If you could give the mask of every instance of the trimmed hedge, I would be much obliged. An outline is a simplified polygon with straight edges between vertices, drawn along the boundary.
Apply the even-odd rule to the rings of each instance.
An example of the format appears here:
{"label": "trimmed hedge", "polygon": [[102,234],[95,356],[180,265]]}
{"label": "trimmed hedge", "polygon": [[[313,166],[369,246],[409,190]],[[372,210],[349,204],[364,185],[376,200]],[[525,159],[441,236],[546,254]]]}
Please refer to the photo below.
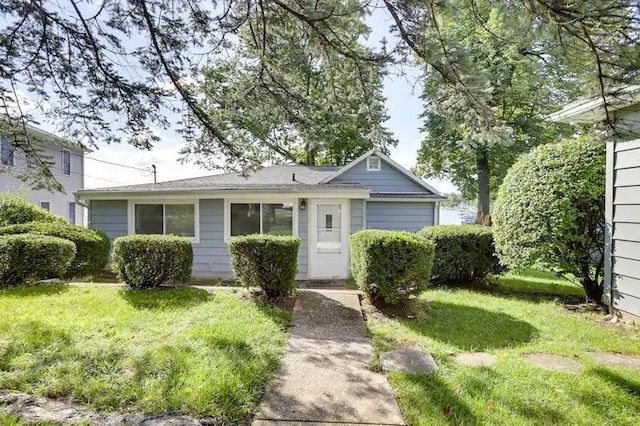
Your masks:
{"label": "trimmed hedge", "polygon": [[231,238],[229,245],[231,256],[232,270],[239,281],[246,287],[257,286],[261,288],[267,297],[276,297],[291,294],[295,288],[295,278],[297,271],[297,259],[300,242],[298,237],[255,234]]}
{"label": "trimmed hedge", "polygon": [[421,237],[428,239],[435,244],[435,253],[434,266],[432,272],[432,280],[440,283],[482,280],[489,274],[497,274],[501,271],[493,240],[493,233],[490,227],[475,225],[441,225],[422,228],[417,234]]}
{"label": "trimmed hedge", "polygon": [[76,255],[73,261],[65,273],[65,278],[82,277],[99,274],[106,266],[110,251],[110,242],[108,237],[102,232],[75,225],[71,225],[63,222],[31,222],[31,223],[12,225],[0,228],[0,235],[23,234],[27,233],[51,236],[65,239],[74,242],[76,249]]}
{"label": "trimmed hedge", "polygon": [[0,227],[16,224],[20,224],[32,222],[56,222],[67,223],[64,219],[46,210],[29,203],[25,198],[19,196],[8,194],[0,195]]}
{"label": "trimmed hedge", "polygon": [[62,277],[75,256],[75,245],[71,241],[54,237],[31,234],[0,236],[0,285],[6,286],[20,284],[28,280],[37,280]]}
{"label": "trimmed hedge", "polygon": [[385,302],[391,304],[397,304],[410,295],[419,293],[425,289],[429,282],[434,258],[434,243],[407,232],[378,230],[361,230],[350,236],[351,272],[359,287],[373,300],[382,297]]}
{"label": "trimmed hedge", "polygon": [[182,237],[167,235],[131,235],[118,238],[114,240],[111,268],[121,281],[125,282],[129,287],[138,289],[155,287],[169,281],[186,283],[190,280],[193,262],[193,248],[189,239]]}

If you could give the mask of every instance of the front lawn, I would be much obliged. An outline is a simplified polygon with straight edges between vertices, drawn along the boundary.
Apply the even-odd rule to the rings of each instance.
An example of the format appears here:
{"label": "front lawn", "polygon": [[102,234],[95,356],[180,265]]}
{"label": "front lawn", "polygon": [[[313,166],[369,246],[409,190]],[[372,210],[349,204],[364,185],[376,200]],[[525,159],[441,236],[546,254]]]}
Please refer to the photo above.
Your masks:
{"label": "front lawn", "polygon": [[[585,352],[598,351],[640,354],[640,337],[636,329],[600,324],[601,313],[573,313],[566,310],[560,302],[529,294],[507,294],[498,282],[498,293],[460,289],[435,289],[424,292],[414,304],[413,319],[390,318],[378,313],[368,315],[368,325],[378,352],[399,348],[417,348],[432,353],[442,369],[438,374],[427,376],[391,373],[387,376],[398,393],[401,407],[410,425],[459,424],[621,424],[640,425],[640,369],[602,366]],[[565,355],[584,364],[584,371],[575,373],[552,371],[532,366],[524,360],[523,355],[538,352]],[[496,365],[489,367],[466,367],[454,363],[453,354],[471,351],[485,351],[497,356]],[[528,274],[523,283],[511,284],[521,292],[525,286],[535,290],[535,278]],[[539,285],[548,294],[552,278],[543,276]],[[561,296],[568,296],[564,283],[560,280]]]}
{"label": "front lawn", "polygon": [[192,288],[147,290],[142,292],[130,292],[111,285],[85,285],[79,286],[51,285],[5,289],[0,292],[0,389],[71,400],[101,411],[142,412],[151,414],[178,413],[201,417],[211,416],[232,424],[245,421],[260,401],[262,394],[284,351],[289,312],[265,307],[229,292],[212,293]]}

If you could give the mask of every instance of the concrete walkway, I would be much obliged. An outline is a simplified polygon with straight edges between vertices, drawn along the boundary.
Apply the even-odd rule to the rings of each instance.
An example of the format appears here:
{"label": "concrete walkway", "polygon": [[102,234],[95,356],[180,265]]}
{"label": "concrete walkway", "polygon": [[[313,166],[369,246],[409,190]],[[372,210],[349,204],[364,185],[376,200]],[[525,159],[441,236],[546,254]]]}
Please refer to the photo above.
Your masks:
{"label": "concrete walkway", "polygon": [[366,335],[366,329],[356,292],[332,290],[304,290],[296,302],[293,314],[294,325],[282,363],[267,389],[263,400],[257,411],[253,426],[315,425],[339,423],[357,425],[405,425],[404,420],[392,390],[384,375],[371,371],[369,367],[373,351],[370,340]]}

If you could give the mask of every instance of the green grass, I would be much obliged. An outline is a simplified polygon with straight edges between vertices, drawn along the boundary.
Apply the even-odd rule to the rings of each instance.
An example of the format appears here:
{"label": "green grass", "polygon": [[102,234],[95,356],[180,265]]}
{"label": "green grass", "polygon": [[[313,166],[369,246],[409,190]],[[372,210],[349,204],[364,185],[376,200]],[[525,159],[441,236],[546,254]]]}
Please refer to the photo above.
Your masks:
{"label": "green grass", "polygon": [[211,416],[230,424],[245,421],[260,401],[262,394],[284,351],[289,313],[275,308],[268,308],[226,292],[211,293],[193,288],[165,289],[133,292],[106,285],[79,286],[49,285],[0,290],[0,389],[36,394],[48,397],[69,399],[101,411],[143,412],[148,414],[179,413],[200,417]]}
{"label": "green grass", "polygon": [[506,274],[496,279],[495,282],[499,289],[508,292],[517,292],[564,297],[568,297],[585,298],[585,293],[581,285],[566,278],[560,277],[551,272],[532,269],[528,269],[518,274]]}
{"label": "green grass", "polygon": [[[601,424],[640,425],[640,369],[606,367],[598,364],[585,353],[591,351],[608,351],[640,355],[640,337],[637,330],[598,323],[601,315],[593,313],[572,313],[564,309],[561,303],[547,297],[519,293],[506,295],[504,286],[495,294],[484,291],[436,289],[424,292],[415,303],[416,320],[369,316],[368,324],[377,352],[395,348],[416,347],[432,353],[441,367],[439,374],[425,377],[395,373],[389,374],[390,381],[398,392],[400,404],[410,425],[474,424]],[[523,354],[545,352],[573,357],[584,365],[584,371],[576,373],[563,373],[533,367],[524,361]],[[453,354],[469,351],[486,351],[498,356],[495,366],[476,368],[460,366],[453,362]],[[513,288],[535,290],[536,278],[529,273],[519,284],[514,285],[515,276],[508,277]],[[548,293],[550,277],[539,277],[541,293]],[[560,296],[567,296],[566,288],[559,287]]]}

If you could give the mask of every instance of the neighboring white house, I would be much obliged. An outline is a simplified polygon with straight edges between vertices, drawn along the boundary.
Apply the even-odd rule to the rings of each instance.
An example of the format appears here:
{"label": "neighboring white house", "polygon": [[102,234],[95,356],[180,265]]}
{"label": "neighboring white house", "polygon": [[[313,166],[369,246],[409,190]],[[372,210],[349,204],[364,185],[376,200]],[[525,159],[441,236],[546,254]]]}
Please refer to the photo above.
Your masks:
{"label": "neighboring white house", "polygon": [[53,163],[50,167],[51,172],[63,187],[65,192],[53,192],[46,190],[34,190],[30,188],[29,184],[15,177],[26,170],[26,155],[20,150],[16,149],[11,143],[12,137],[8,135],[0,135],[0,193],[9,192],[24,195],[29,202],[45,209],[68,220],[70,223],[82,225],[84,214],[83,207],[75,202],[74,192],[84,188],[84,156],[86,149],[79,145],[39,129],[30,126],[28,129],[42,155]]}
{"label": "neighboring white house", "polygon": [[601,96],[577,101],[568,105],[562,110],[549,116],[552,121],[569,122],[595,123],[604,121],[608,115],[613,122],[616,135],[607,142],[605,237],[605,302],[619,312],[640,316],[640,86],[629,86],[608,95],[606,106]]}

